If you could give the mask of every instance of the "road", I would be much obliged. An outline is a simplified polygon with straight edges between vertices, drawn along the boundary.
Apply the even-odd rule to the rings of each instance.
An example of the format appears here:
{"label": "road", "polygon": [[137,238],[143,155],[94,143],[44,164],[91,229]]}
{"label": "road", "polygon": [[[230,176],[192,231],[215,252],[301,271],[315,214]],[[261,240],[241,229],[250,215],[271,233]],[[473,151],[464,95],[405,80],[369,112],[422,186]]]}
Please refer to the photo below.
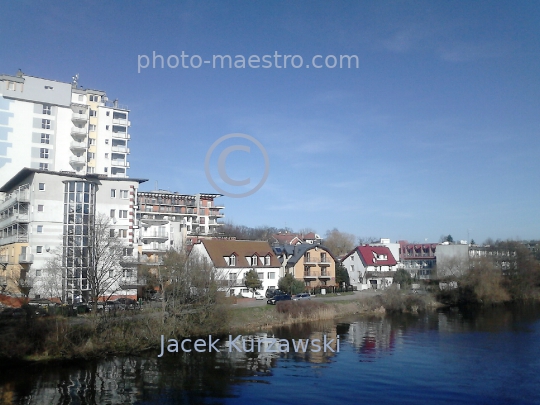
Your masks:
{"label": "road", "polygon": [[[361,299],[378,295],[382,294],[382,290],[378,290],[368,289],[370,290],[356,291],[352,294],[353,295],[349,294],[337,296],[332,296],[318,295],[312,298],[313,301],[327,302],[330,301],[344,301],[348,300]],[[233,305],[236,307],[252,307],[263,306],[267,305],[267,299],[261,300],[256,300],[252,298],[243,298],[238,300],[237,304]]]}

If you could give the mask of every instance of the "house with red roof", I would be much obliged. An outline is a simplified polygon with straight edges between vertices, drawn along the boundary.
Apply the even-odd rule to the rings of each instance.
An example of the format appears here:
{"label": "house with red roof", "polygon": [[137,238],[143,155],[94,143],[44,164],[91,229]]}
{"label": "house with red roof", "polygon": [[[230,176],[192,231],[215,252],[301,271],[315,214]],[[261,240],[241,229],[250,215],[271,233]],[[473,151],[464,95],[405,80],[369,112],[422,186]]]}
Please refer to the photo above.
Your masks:
{"label": "house with red roof", "polygon": [[398,268],[398,264],[389,247],[385,246],[378,246],[365,245],[357,247],[347,254],[342,260],[343,266],[347,269],[349,276],[351,285],[355,286],[360,290],[372,288],[373,289],[382,289],[386,288],[392,284],[394,275]]}

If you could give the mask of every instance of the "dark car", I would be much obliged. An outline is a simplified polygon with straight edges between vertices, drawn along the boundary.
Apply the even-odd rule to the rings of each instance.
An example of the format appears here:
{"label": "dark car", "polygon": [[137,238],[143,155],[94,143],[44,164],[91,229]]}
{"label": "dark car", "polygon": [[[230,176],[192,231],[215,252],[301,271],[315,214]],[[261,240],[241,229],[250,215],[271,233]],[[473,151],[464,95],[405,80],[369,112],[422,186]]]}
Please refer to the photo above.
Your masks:
{"label": "dark car", "polygon": [[278,289],[268,289],[265,294],[266,298],[271,298],[277,295],[280,295],[285,294],[285,293]]}
{"label": "dark car", "polygon": [[117,303],[120,309],[134,309],[138,308],[138,303],[136,300],[128,298],[119,298],[111,302]]}
{"label": "dark car", "polygon": [[279,294],[281,295],[276,295],[268,300],[267,299],[267,304],[276,305],[276,303],[280,301],[291,300],[291,296],[288,294]]}

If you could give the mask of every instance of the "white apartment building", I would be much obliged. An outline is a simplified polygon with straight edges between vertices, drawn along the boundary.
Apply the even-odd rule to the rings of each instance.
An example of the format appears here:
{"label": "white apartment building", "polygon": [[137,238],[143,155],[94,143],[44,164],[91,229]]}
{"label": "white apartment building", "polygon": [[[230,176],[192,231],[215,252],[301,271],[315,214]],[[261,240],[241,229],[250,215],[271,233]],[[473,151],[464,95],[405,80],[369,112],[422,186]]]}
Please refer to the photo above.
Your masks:
{"label": "white apartment building", "polygon": [[[0,278],[3,289],[13,293],[19,292],[30,297],[44,297],[45,281],[44,269],[51,258],[61,252],[63,256],[61,296],[65,302],[73,302],[77,296],[84,300],[88,298],[89,285],[87,277],[90,266],[89,233],[97,215],[102,214],[110,218],[110,232],[120,237],[125,243],[125,256],[134,256],[134,229],[137,189],[144,180],[91,174],[76,174],[23,168],[0,189],[2,196],[0,202]],[[110,274],[117,281],[109,292],[113,293],[125,285],[136,287],[136,274],[130,274],[131,270],[121,276]],[[136,295],[136,291],[124,291],[123,294]]]}
{"label": "white apartment building", "polygon": [[142,260],[160,262],[160,256],[164,255],[170,248],[181,249],[186,245],[190,245],[201,237],[216,237],[222,234],[220,229],[224,224],[218,220],[224,216],[222,210],[225,206],[217,204],[214,200],[222,195],[218,194],[201,194],[191,195],[175,193],[163,190],[149,192],[139,191],[137,195],[137,225],[136,236]]}
{"label": "white apartment building", "polygon": [[78,84],[78,76],[74,77],[71,83],[62,82],[25,75],[20,71],[14,76],[0,74],[0,187],[17,174],[23,167],[61,172],[66,171],[79,175],[90,174],[99,174],[111,177],[127,177],[130,133],[129,110],[124,106],[120,106],[117,101],[110,102],[104,91],[81,88]]}

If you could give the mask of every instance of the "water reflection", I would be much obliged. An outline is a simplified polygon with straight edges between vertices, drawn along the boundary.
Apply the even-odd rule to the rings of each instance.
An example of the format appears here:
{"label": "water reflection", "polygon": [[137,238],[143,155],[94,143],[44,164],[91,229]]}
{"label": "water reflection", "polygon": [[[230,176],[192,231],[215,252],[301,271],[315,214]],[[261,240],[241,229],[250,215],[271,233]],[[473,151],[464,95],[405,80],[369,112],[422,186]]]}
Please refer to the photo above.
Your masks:
{"label": "water reflection", "polygon": [[[499,376],[489,374],[491,370],[500,367],[505,370],[504,377],[511,384],[512,376],[532,372],[538,364],[530,362],[531,348],[538,351],[537,343],[540,312],[537,307],[521,308],[498,308],[473,312],[442,311],[418,316],[404,315],[369,319],[353,317],[335,322],[331,321],[277,328],[243,337],[249,339],[280,338],[290,342],[291,351],[284,353],[272,353],[267,342],[251,352],[229,351],[228,337],[223,337],[219,353],[167,353],[160,359],[155,352],[136,357],[118,357],[101,360],[58,365],[42,365],[22,367],[0,366],[0,403],[31,404],[134,404],[240,403],[255,392],[259,395],[268,395],[263,387],[287,387],[293,376],[296,384],[317,384],[318,378],[324,375],[326,389],[333,384],[345,390],[354,388],[351,384],[360,377],[374,386],[390,381],[394,384],[403,383],[403,387],[395,386],[395,390],[406,390],[407,386],[440,373],[440,369],[447,367],[448,384],[456,379],[465,389],[471,389],[465,380],[459,380],[471,370],[496,382]],[[293,350],[293,341],[319,339],[333,340],[327,351]],[[479,359],[486,362],[486,350],[494,350],[489,356],[493,365],[489,367],[480,366]],[[408,370],[396,379],[387,378],[399,368]],[[300,391],[297,395],[316,397],[317,389],[309,393]],[[286,397],[283,403],[293,403],[292,398]],[[454,386],[449,385],[445,390],[456,390]],[[396,398],[388,397],[386,402],[392,402]],[[340,339],[339,353],[337,343],[338,335]],[[433,398],[441,394],[437,390]],[[513,384],[525,384],[520,381]]]}

